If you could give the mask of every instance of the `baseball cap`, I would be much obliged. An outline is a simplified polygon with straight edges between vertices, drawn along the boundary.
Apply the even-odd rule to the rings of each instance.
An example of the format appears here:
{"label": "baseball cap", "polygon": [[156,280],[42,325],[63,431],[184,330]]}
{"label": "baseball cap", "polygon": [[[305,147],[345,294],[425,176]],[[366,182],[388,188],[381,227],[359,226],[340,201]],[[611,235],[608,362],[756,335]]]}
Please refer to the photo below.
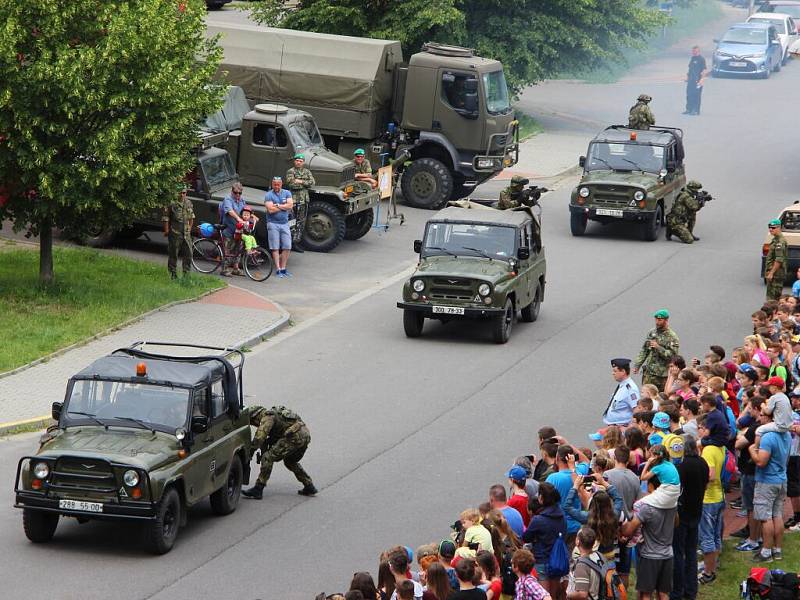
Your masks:
{"label": "baseball cap", "polygon": [[527,473],[525,469],[521,466],[515,465],[507,472],[506,476],[511,479],[517,481],[524,481],[527,477]]}
{"label": "baseball cap", "polygon": [[595,432],[588,435],[589,439],[593,441],[601,441],[603,437],[599,432]]}
{"label": "baseball cap", "polygon": [[448,539],[443,539],[440,543],[438,547],[438,553],[441,557],[448,558],[453,558],[455,555],[456,549],[455,545],[453,541]]}
{"label": "baseball cap", "polygon": [[669,311],[666,309],[661,309],[657,311],[653,314],[654,319],[655,318],[662,319],[669,319],[670,317]]}
{"label": "baseball cap", "polygon": [[661,429],[668,429],[670,422],[669,416],[664,412],[658,411],[653,417],[652,423],[654,428]]}
{"label": "baseball cap", "polygon": [[774,386],[778,387],[783,388],[785,384],[785,382],[783,378],[779,376],[771,376],[766,382],[766,386]]}

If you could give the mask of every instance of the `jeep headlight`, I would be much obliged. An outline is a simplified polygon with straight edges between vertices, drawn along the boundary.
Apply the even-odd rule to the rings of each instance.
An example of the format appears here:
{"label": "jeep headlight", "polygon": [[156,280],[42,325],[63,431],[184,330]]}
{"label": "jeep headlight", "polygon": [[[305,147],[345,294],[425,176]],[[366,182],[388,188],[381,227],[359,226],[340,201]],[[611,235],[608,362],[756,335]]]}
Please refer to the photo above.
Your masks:
{"label": "jeep headlight", "polygon": [[491,292],[491,288],[487,283],[483,283],[478,286],[478,291],[479,295],[484,296],[488,296]]}
{"label": "jeep headlight", "polygon": [[135,487],[139,482],[139,477],[138,473],[134,470],[126,470],[123,475],[123,481],[126,486],[131,487]]}
{"label": "jeep headlight", "polygon": [[412,281],[412,289],[417,292],[420,292],[424,289],[425,285],[423,280],[420,279],[416,279]]}
{"label": "jeep headlight", "polygon": [[640,201],[644,200],[645,196],[644,192],[640,190],[637,190],[634,194],[634,198],[636,201]]}
{"label": "jeep headlight", "polygon": [[588,187],[584,187],[580,188],[578,193],[582,198],[586,198],[590,195],[590,191]]}
{"label": "jeep headlight", "polygon": [[38,479],[46,479],[49,474],[49,468],[48,463],[40,462],[34,465],[33,472],[34,476]]}

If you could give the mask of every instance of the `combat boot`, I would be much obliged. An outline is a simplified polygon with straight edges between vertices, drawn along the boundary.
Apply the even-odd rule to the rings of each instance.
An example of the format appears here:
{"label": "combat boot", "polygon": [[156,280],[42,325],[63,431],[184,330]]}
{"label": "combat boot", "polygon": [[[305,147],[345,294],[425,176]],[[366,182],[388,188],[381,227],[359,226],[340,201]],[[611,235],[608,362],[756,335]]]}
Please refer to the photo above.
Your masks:
{"label": "combat boot", "polygon": [[263,491],[266,485],[257,483],[254,486],[248,489],[242,490],[241,494],[246,497],[253,499],[260,500],[263,498]]}
{"label": "combat boot", "polygon": [[672,237],[672,231],[670,227],[668,226],[667,225],[665,233],[665,237],[667,241],[671,241]]}
{"label": "combat boot", "polygon": [[693,240],[696,241],[700,241],[700,238],[692,233]]}
{"label": "combat boot", "polygon": [[306,496],[315,496],[318,492],[317,488],[312,484],[314,483],[310,483],[306,485],[300,490],[298,490],[298,494]]}

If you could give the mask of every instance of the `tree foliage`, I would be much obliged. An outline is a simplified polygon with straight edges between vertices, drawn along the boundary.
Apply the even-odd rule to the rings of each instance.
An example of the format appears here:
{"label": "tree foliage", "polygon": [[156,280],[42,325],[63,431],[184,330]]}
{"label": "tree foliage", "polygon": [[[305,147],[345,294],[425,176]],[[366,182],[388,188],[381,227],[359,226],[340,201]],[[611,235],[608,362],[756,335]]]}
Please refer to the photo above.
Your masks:
{"label": "tree foliage", "polygon": [[301,0],[296,11],[285,11],[280,0],[269,0],[250,5],[254,19],[266,25],[337,34],[400,40],[407,54],[418,51],[424,42],[431,41],[463,45],[475,48],[479,54],[503,61],[511,88],[516,92],[527,85],[562,72],[583,72],[621,59],[624,48],[640,45],[669,18],[638,0],[435,0],[341,0],[335,3],[324,0]]}
{"label": "tree foliage", "polygon": [[[206,41],[203,0],[32,0],[24,2],[0,1],[0,220],[12,218],[15,229],[41,235],[42,246],[46,245],[51,225],[79,234],[99,225],[121,227],[159,207],[175,195],[175,186],[192,167],[191,148],[197,143],[196,130],[201,118],[217,109],[223,91],[209,84],[222,56],[215,40]],[[49,275],[40,268],[44,280]]]}

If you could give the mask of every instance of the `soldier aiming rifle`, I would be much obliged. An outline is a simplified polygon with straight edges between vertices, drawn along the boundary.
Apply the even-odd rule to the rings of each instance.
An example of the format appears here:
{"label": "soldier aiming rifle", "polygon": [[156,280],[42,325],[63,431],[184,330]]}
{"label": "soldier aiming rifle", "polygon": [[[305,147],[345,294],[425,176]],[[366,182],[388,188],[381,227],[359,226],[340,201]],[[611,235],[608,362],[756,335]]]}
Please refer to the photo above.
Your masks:
{"label": "soldier aiming rifle", "polygon": [[495,206],[502,210],[517,208],[521,206],[525,206],[532,207],[537,205],[542,194],[549,191],[547,188],[534,185],[529,185],[529,179],[516,175],[512,177],[509,187],[501,191],[499,200]]}

